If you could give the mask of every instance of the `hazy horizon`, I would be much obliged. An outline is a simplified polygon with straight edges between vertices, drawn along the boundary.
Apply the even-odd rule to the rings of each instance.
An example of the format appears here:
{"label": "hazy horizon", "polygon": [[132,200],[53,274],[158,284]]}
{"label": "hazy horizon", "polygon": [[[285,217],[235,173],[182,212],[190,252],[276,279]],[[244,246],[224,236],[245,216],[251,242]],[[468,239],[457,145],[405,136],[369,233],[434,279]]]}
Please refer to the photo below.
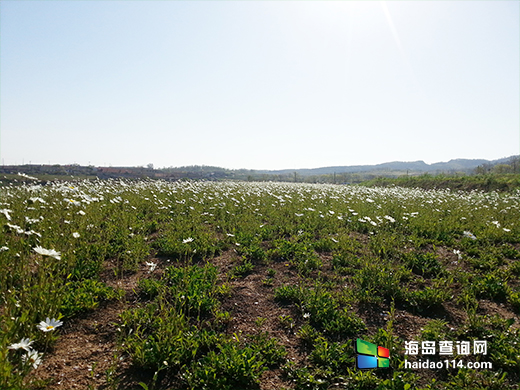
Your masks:
{"label": "hazy horizon", "polygon": [[422,1],[232,2],[166,1],[162,2],[56,1],[34,2],[1,1],[0,6],[0,146],[1,164],[73,164],[101,166],[145,166],[151,162],[156,167],[202,165],[236,169],[274,170],[356,165],[373,165],[395,161],[424,161],[428,164],[462,158],[494,160],[520,154],[520,1]]}
{"label": "hazy horizon", "polygon": [[[231,168],[223,166],[219,166],[202,164],[198,164],[174,166],[156,166],[152,164],[154,169],[158,170],[165,169],[173,169],[195,167],[199,166],[204,167],[211,167],[229,170],[241,170],[264,171],[280,171],[303,170],[311,170],[327,168],[342,167],[371,166],[375,166],[383,164],[402,163],[410,163],[423,162],[428,165],[448,163],[451,161],[464,160],[485,160],[489,162],[516,157],[520,155],[512,155],[510,156],[504,156],[497,159],[490,160],[477,158],[475,159],[461,159],[457,158],[446,161],[438,161],[430,163],[424,162],[424,160],[406,161],[389,161],[373,164],[357,164],[311,167],[281,167],[269,169],[256,169],[245,167],[235,168]],[[101,167],[128,168],[146,168],[148,164],[119,166],[113,165],[104,166],[102,165],[95,165],[91,164],[90,166]],[[26,162],[20,165],[22,166],[27,165],[48,165],[46,164],[39,164]],[[56,165],[69,166],[75,163],[65,163],[63,164],[53,164]],[[16,164],[9,164],[13,166],[19,166]],[[83,164],[77,164],[81,166],[87,166]]]}

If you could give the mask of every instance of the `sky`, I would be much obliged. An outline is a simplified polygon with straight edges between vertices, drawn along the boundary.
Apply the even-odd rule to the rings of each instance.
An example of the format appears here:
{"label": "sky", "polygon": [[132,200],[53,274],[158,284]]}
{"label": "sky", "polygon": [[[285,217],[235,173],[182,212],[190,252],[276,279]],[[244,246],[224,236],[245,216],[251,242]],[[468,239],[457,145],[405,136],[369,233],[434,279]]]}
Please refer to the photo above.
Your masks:
{"label": "sky", "polygon": [[422,160],[429,164],[459,158],[491,160],[520,154],[520,1],[92,1],[0,1],[0,156],[2,164],[73,164],[101,166],[137,166],[174,167],[192,165],[209,165],[235,169],[290,169]]}

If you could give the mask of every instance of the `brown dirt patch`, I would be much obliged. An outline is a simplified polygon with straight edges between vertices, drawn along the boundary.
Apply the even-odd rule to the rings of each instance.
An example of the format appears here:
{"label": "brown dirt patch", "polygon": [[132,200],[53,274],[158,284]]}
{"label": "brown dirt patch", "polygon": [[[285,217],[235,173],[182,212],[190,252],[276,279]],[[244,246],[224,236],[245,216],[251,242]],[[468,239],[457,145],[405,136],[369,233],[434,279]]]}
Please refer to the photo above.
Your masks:
{"label": "brown dirt patch", "polygon": [[497,315],[501,318],[506,320],[513,318],[514,322],[511,328],[520,328],[520,320],[519,316],[512,312],[509,308],[508,304],[501,303],[497,303],[492,301],[486,300],[480,300],[477,312],[478,314],[492,316]]}
{"label": "brown dirt patch", "polygon": [[[41,365],[33,373],[33,378],[48,383],[47,389],[85,389],[89,386],[99,386],[106,382],[105,372],[114,366],[113,357],[116,351],[116,339],[118,315],[124,310],[125,304],[121,302],[111,302],[93,312],[69,322],[65,322],[61,330],[61,334],[52,351],[46,354]],[[126,362],[119,362],[119,368],[124,367]]]}

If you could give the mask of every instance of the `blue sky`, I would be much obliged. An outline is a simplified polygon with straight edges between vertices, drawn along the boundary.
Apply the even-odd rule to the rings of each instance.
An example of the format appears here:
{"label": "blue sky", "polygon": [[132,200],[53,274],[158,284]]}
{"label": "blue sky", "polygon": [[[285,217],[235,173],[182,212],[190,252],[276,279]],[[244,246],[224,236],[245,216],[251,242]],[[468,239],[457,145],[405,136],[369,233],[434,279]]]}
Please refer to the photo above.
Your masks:
{"label": "blue sky", "polygon": [[0,151],[3,165],[25,163],[136,166],[152,163],[157,167],[192,165],[214,165],[229,168],[271,169],[300,168],[423,160],[430,163],[459,158],[493,159],[519,154],[520,144],[520,29],[520,1],[258,1],[5,1],[0,1]]}

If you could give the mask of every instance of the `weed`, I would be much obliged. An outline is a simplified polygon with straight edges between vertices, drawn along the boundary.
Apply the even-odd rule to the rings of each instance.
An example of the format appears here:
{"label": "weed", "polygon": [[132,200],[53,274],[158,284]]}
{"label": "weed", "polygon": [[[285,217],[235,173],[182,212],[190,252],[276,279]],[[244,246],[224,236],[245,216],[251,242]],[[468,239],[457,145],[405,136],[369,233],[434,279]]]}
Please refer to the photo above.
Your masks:
{"label": "weed", "polygon": [[410,253],[405,254],[405,261],[407,265],[411,268],[413,272],[419,275],[426,277],[439,276],[443,274],[444,270],[438,259],[438,256],[433,253],[410,252]]}
{"label": "weed", "polygon": [[294,321],[292,317],[288,315],[282,315],[279,317],[279,321],[282,327],[286,329],[293,329],[294,325]]}
{"label": "weed", "polygon": [[406,293],[406,299],[411,307],[417,311],[422,312],[426,310],[437,309],[441,308],[443,303],[450,299],[451,295],[450,292],[440,288],[436,288],[426,287],[425,289],[416,291],[410,291]]}
{"label": "weed", "polygon": [[237,266],[236,266],[231,270],[230,274],[235,277],[244,277],[251,273],[253,271],[254,267],[250,260],[243,259],[243,263]]}

